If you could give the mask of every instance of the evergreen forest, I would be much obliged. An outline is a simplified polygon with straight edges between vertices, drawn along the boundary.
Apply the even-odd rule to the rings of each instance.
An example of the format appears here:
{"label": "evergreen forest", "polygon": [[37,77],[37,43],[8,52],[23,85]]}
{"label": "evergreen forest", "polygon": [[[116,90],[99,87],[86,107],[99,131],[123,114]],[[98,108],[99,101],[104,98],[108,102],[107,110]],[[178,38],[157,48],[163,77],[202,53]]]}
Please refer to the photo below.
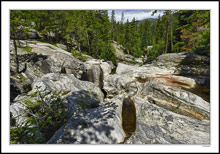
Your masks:
{"label": "evergreen forest", "polygon": [[[45,36],[40,40],[50,43],[62,43],[66,45],[69,52],[72,52],[73,40],[75,40],[78,49],[75,49],[93,57],[111,61],[116,65],[116,60],[114,52],[111,46],[111,42],[115,41],[124,47],[124,52],[135,57],[147,56],[149,58],[155,58],[162,54],[184,52],[194,52],[201,55],[210,55],[210,10],[170,10],[164,11],[163,15],[154,20],[147,19],[137,22],[134,17],[132,21],[133,22],[125,21],[124,12],[121,15],[121,20],[116,22],[114,9],[113,9],[109,18],[107,10],[12,10],[10,13],[10,27],[11,37],[16,36],[19,32],[19,26],[27,27],[25,31],[28,31],[28,27],[32,24],[34,29],[35,29]],[[151,50],[147,50],[148,46],[152,46]],[[152,14],[152,17],[157,11],[156,9]],[[53,35],[56,37],[51,37]]]}

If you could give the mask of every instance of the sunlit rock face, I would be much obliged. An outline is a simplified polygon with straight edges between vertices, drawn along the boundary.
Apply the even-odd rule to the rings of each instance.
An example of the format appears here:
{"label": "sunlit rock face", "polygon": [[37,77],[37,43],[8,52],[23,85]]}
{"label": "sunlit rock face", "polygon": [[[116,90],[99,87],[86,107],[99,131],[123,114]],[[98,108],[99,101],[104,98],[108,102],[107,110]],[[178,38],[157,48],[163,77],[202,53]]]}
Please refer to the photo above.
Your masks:
{"label": "sunlit rock face", "polygon": [[132,65],[133,64],[140,64],[144,63],[144,61],[148,58],[143,56],[140,58],[136,58],[133,56],[125,53],[125,48],[121,45],[117,44],[117,42],[113,41],[112,44],[112,46],[114,50],[116,57],[120,62],[124,62],[123,63]]}
{"label": "sunlit rock face", "polygon": [[103,87],[103,80],[111,73],[112,67],[109,63],[103,61],[103,60],[90,59],[83,63],[83,73],[81,79],[83,80],[92,82],[97,86],[101,88]]}

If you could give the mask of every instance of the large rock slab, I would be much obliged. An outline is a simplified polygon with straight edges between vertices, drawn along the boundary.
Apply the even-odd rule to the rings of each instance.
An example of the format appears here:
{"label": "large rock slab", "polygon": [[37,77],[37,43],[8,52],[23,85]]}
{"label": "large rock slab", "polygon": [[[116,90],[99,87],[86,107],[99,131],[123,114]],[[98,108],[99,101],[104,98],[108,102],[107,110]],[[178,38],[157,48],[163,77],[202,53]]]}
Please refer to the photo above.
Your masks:
{"label": "large rock slab", "polygon": [[39,62],[39,66],[43,69],[41,70],[49,70],[49,72],[46,71],[45,73],[53,72],[54,73],[59,73],[74,74],[77,78],[81,78],[82,72],[82,62],[71,55],[71,53],[69,53],[66,51],[60,48],[54,46],[47,43],[38,43],[35,45],[30,45],[32,48],[31,52],[48,56],[48,59],[43,62],[44,63]]}
{"label": "large rock slab", "polygon": [[[42,74],[51,73],[57,73],[74,74],[77,78],[81,78],[83,66],[81,61],[76,58],[70,53],[62,49],[48,43],[43,43],[35,41],[24,41],[20,40],[16,42],[18,43],[23,47],[29,47],[30,51],[21,55],[20,48],[18,48],[19,61],[21,66],[20,68],[24,68],[22,67],[26,62],[27,64],[27,69],[29,73],[25,71],[24,72],[25,74],[30,74],[26,76],[30,76],[31,78],[32,79],[39,76],[42,76]],[[11,61],[11,66],[15,66],[15,64],[14,60]],[[11,50],[14,50],[12,43],[11,45]]]}
{"label": "large rock slab", "polygon": [[174,113],[168,110],[151,103],[144,99],[139,98],[135,96],[134,101],[136,108],[137,115],[136,120],[136,131],[132,135],[124,144],[210,144],[210,122],[207,120],[200,120]]}
{"label": "large rock slab", "polygon": [[66,51],[67,51],[67,49],[66,45],[60,44],[58,43],[56,44],[57,46],[58,47]]}
{"label": "large rock slab", "polygon": [[145,65],[141,67],[137,66],[124,64],[122,63],[118,63],[118,66],[116,70],[116,74],[132,73],[133,74],[144,74],[148,75],[146,74],[152,75],[159,74],[157,75],[166,74],[173,74],[174,72],[173,70],[165,69],[155,66],[149,65],[150,66],[145,66]]}
{"label": "large rock slab", "polygon": [[[18,28],[17,32],[15,36],[15,39],[20,40],[34,39],[34,40],[42,38],[42,35],[36,30],[32,28],[23,26],[18,26],[20,27],[16,27]],[[27,32],[25,34],[25,28]],[[13,38],[13,36],[9,36],[12,38]]]}
{"label": "large rock slab", "polygon": [[[210,58],[206,56],[197,55],[197,54],[190,52],[183,52],[181,53],[175,53],[165,54],[158,57],[152,62],[153,65],[164,69],[175,70],[175,73],[183,75],[197,75],[210,76]],[[147,66],[149,66],[148,64]]]}
{"label": "large rock slab", "polygon": [[192,93],[185,90],[160,84],[149,82],[147,82],[141,86],[143,87],[137,95],[138,96],[145,99],[152,103],[162,107],[173,112],[191,117],[199,119],[208,120],[210,119],[210,104],[204,100],[200,97]]}

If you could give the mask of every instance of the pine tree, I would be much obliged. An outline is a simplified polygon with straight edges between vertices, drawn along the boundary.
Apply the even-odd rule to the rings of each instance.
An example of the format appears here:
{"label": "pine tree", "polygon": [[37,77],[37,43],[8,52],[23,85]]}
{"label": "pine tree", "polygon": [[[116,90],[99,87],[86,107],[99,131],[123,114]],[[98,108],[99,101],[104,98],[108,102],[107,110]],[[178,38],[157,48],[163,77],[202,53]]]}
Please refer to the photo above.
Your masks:
{"label": "pine tree", "polygon": [[127,22],[125,24],[125,32],[124,45],[126,49],[127,54],[130,54],[131,43],[130,39],[131,41],[131,35],[130,31],[131,33],[130,25],[128,20],[127,18]]}
{"label": "pine tree", "polygon": [[175,35],[174,46],[174,50],[185,51],[191,51],[195,52],[199,54],[208,55],[209,57],[210,51],[210,11],[206,10],[195,10],[197,11],[189,10],[186,10],[182,11],[178,11],[173,15],[177,16],[178,20],[176,28],[174,35]]}
{"label": "pine tree", "polygon": [[152,37],[151,28],[150,21],[148,20],[146,20],[140,24],[139,29],[139,34],[141,41],[141,50],[144,51],[146,50],[147,46],[151,45],[152,43]]}
{"label": "pine tree", "polygon": [[10,13],[10,36],[13,40],[14,47],[15,51],[15,56],[16,68],[16,72],[19,73],[20,73],[19,68],[19,61],[17,51],[17,46],[16,39],[20,38],[19,37],[18,35],[25,33],[25,36],[27,36],[28,27],[26,26],[28,26],[30,21],[27,19],[26,18],[28,15],[28,13],[24,11],[20,10],[11,10]]}
{"label": "pine tree", "polygon": [[115,29],[115,12],[116,11],[112,10],[111,19],[111,39],[114,40],[115,40],[115,35],[114,37]]}
{"label": "pine tree", "polygon": [[141,39],[140,39],[137,27],[138,27],[136,22],[135,19],[136,18],[133,18],[131,23],[130,26],[130,31],[131,35],[130,42],[131,46],[130,51],[132,53],[130,53],[132,56],[139,57],[142,55],[142,51],[140,47],[141,47]]}
{"label": "pine tree", "polygon": [[170,18],[169,20],[170,16],[169,18],[170,14],[170,11],[165,11],[166,23],[166,28],[165,41],[165,45],[164,52],[162,53],[166,54],[167,53],[168,41],[168,34],[169,22]]}

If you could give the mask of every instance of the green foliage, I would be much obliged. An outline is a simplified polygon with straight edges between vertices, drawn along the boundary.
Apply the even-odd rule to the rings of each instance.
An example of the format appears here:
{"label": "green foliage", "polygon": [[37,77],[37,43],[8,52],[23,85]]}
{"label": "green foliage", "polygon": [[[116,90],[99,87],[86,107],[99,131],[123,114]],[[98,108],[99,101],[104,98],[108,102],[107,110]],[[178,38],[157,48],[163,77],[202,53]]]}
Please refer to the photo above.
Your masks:
{"label": "green foliage", "polygon": [[184,42],[177,42],[173,47],[173,51],[176,52],[180,52],[182,47],[184,46]]}
{"label": "green foliage", "polygon": [[21,47],[23,46],[18,46],[18,48],[20,48],[30,53],[31,53],[31,48],[29,46]]}
{"label": "green foliage", "polygon": [[143,66],[144,65],[143,61],[142,63],[139,63],[139,66]]}
{"label": "green foliage", "polygon": [[210,31],[211,30],[207,29],[203,31],[201,35],[198,35],[198,37],[196,37],[197,44],[194,44],[196,45],[192,47],[192,51],[198,54],[203,55],[210,56]]}
{"label": "green foliage", "polygon": [[[36,24],[31,27],[38,31],[44,36],[41,41],[48,42],[56,46],[56,43],[61,43],[66,45],[67,49],[75,57],[82,61],[86,61],[86,58],[80,54],[84,53],[94,57],[112,61],[114,65],[117,65],[116,57],[110,42],[115,41],[119,44],[123,45],[126,53],[135,57],[140,57],[145,54],[148,46],[154,46],[147,54],[148,58],[153,59],[164,53],[164,51],[171,52],[179,52],[188,51],[203,55],[210,56],[210,10],[182,10],[174,11],[166,10],[163,15],[158,17],[154,22],[146,20],[138,25],[134,18],[131,22],[124,23],[124,13],[122,13],[121,22],[116,23],[114,9],[112,12],[111,19],[109,20],[107,10],[10,10],[10,37],[14,39],[15,56],[17,60],[17,72],[19,72],[19,67],[17,53],[16,37],[22,34],[27,37],[31,22]],[[21,143],[45,143],[54,133],[58,129],[67,121],[68,115],[68,110],[61,101],[61,96],[69,93],[69,91],[59,92],[54,93],[45,89],[43,90],[37,87],[36,91],[32,93],[24,103],[26,105],[27,119],[22,125],[16,126],[16,121],[12,116],[10,123],[11,127],[10,138],[10,144]],[[89,108],[91,104],[84,102],[79,102],[82,109]],[[24,50],[31,53],[31,48],[18,46]],[[28,92],[32,88],[28,84],[26,88]],[[17,75],[23,81],[27,80],[22,76]],[[73,46],[76,46],[79,52],[74,51]],[[133,58],[133,64],[137,63]],[[53,32],[54,36],[49,35]],[[157,12],[156,9],[153,14]]]}
{"label": "green foliage", "polygon": [[162,41],[160,41],[156,44],[155,44],[151,50],[149,51],[148,56],[150,58],[155,58],[162,54],[164,49],[164,41],[160,40]]}
{"label": "green foliage", "polygon": [[201,45],[197,46],[194,46],[192,49],[192,51],[200,55],[210,56],[210,46],[208,45]]}
{"label": "green foliage", "polygon": [[23,82],[27,81],[26,80],[26,78],[21,74],[17,74],[17,78],[18,78]]}
{"label": "green foliage", "polygon": [[99,58],[103,59],[107,61],[108,60],[113,61],[111,62],[115,65],[117,65],[116,58],[116,56],[113,50],[113,48],[110,43],[109,41],[108,43],[104,44],[102,50],[101,49],[101,54]]}
{"label": "green foliage", "polygon": [[27,34],[27,30],[30,29],[26,26],[29,26],[30,22],[31,22],[29,16],[30,18],[30,14],[28,12],[20,10],[11,10],[10,13],[10,33],[11,37],[15,38],[19,32],[20,32],[24,33],[24,31],[26,36]]}
{"label": "green foliage", "polygon": [[115,12],[116,11],[112,10],[111,19],[111,31],[110,38],[112,38],[112,40],[115,40],[116,36],[115,37],[116,26],[115,28],[116,24],[115,17]]}
{"label": "green foliage", "polygon": [[190,51],[194,52],[198,54],[205,55],[209,56],[210,52],[210,11],[208,10],[194,10],[196,11],[190,10],[186,10],[184,11],[180,11],[176,12],[176,16],[180,18],[177,19],[179,19],[177,23],[175,35],[176,35],[175,40],[178,47],[178,42],[182,42],[181,44],[180,51]]}
{"label": "green foliage", "polygon": [[77,103],[79,111],[80,110],[84,110],[85,109],[92,108],[93,106],[93,104],[88,102],[82,101],[78,101]]}
{"label": "green foliage", "polygon": [[30,94],[29,99],[28,99],[24,102],[25,106],[25,110],[27,114],[27,120],[20,126],[14,126],[15,124],[14,120],[12,117],[11,120],[10,139],[10,143],[18,143],[22,144],[35,143],[46,143],[59,128],[68,120],[69,114],[68,110],[64,105],[61,100],[62,91],[56,92],[48,91],[46,88],[42,91],[40,87],[36,87],[36,91]]}
{"label": "green foliage", "polygon": [[78,51],[76,51],[72,50],[72,54],[73,56],[81,61],[85,62],[87,59],[88,58],[84,56]]}
{"label": "green foliage", "polygon": [[152,45],[152,38],[151,27],[150,22],[149,20],[145,20],[143,24],[142,22],[139,27],[139,33],[141,41],[141,50],[143,51],[147,46]]}
{"label": "green foliage", "polygon": [[50,43],[56,47],[58,47],[57,44],[58,43]]}

